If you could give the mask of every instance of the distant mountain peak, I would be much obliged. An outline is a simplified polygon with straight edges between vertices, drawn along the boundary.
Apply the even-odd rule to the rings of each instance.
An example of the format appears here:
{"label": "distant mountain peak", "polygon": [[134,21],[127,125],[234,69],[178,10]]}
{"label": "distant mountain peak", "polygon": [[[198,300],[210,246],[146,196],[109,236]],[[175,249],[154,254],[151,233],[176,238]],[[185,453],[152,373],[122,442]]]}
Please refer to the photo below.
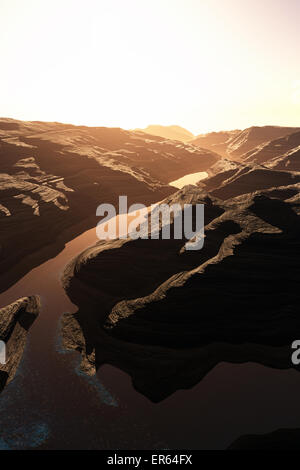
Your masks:
{"label": "distant mountain peak", "polygon": [[143,129],[135,129],[136,131],[140,131],[148,134],[162,137],[173,140],[177,140],[185,142],[192,140],[195,136],[191,132],[184,128],[178,125],[158,125],[152,124]]}

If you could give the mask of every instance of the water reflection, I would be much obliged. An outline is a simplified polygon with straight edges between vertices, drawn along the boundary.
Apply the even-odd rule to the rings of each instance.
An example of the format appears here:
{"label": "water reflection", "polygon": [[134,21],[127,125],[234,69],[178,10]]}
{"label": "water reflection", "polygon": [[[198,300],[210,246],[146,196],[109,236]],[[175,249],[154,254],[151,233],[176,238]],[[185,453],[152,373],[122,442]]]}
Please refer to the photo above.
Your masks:
{"label": "water reflection", "polygon": [[200,180],[204,179],[208,176],[208,172],[196,172],[198,173],[194,173],[186,175],[185,176],[173,181],[169,183],[170,185],[180,189],[187,185],[196,185]]}

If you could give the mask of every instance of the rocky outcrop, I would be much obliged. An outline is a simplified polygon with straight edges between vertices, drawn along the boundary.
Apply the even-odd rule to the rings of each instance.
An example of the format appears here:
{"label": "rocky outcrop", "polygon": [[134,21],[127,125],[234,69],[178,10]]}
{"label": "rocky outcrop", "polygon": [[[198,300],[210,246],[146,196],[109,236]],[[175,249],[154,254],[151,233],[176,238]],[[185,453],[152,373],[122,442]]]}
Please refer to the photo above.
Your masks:
{"label": "rocky outcrop", "polygon": [[271,141],[278,138],[286,136],[300,129],[299,128],[274,126],[253,126],[242,131],[233,138],[229,143],[227,149],[227,153],[230,158],[236,159],[243,158],[244,154],[245,154],[258,146]]}
{"label": "rocky outcrop", "polygon": [[14,378],[19,364],[21,360],[26,343],[28,331],[34,321],[39,313],[40,309],[40,300],[38,296],[30,296],[21,298],[7,306],[0,309],[0,340],[4,342],[6,346],[6,354],[5,352],[6,359],[5,363],[0,363],[0,391]]}
{"label": "rocky outcrop", "polygon": [[261,191],[266,194],[272,192],[273,195],[277,194],[278,197],[285,196],[286,192],[291,195],[296,194],[299,190],[300,172],[286,171],[277,170],[261,165],[239,162],[235,162],[224,159],[215,164],[212,168],[208,170],[208,177],[197,184],[199,188],[210,192],[211,195],[226,200],[243,194],[252,193],[256,191]]}
{"label": "rocky outcrop", "polygon": [[290,346],[300,328],[300,321],[297,313],[299,298],[297,286],[299,275],[298,263],[299,249],[299,192],[291,197],[289,193],[280,199],[272,194],[268,196],[259,191],[223,201],[194,187],[187,187],[169,197],[166,202],[205,203],[205,245],[200,251],[186,251],[185,246],[186,240],[121,240],[100,243],[84,252],[70,264],[65,273],[64,284],[70,299],[80,308],[75,315],[65,315],[63,325],[63,335],[66,347],[81,351],[83,359],[82,368],[91,374],[104,363],[113,364],[130,374],[135,388],[154,401],[159,401],[178,389],[191,387],[201,380],[220,361],[241,362],[251,361],[277,368],[292,368]]}
{"label": "rocky outcrop", "polygon": [[[245,159],[253,153],[262,151],[265,152],[271,142],[275,139],[282,138],[299,130],[299,128],[291,127],[269,126],[254,126],[243,130],[238,130],[218,132],[214,132],[198,136],[193,140],[191,142],[192,144],[207,148],[220,154],[224,157],[236,160]],[[263,163],[259,159],[257,160],[250,160],[259,163]]]}
{"label": "rocky outcrop", "polygon": [[282,138],[273,140],[262,145],[250,151],[243,156],[243,161],[245,162],[262,164],[273,169],[280,170],[285,170],[300,171],[300,132],[296,132]]}

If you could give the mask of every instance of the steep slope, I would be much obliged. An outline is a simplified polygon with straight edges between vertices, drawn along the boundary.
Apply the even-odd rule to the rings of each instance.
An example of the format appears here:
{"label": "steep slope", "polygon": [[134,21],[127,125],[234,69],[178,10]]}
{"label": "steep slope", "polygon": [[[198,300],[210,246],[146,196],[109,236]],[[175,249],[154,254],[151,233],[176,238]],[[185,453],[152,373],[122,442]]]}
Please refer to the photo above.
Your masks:
{"label": "steep slope", "polygon": [[266,143],[250,151],[243,156],[243,161],[246,162],[264,164],[275,169],[286,170],[291,170],[300,171],[300,132],[296,132],[279,139],[276,139]]}
{"label": "steep slope", "polygon": [[140,131],[152,135],[162,137],[167,139],[176,140],[183,142],[187,142],[193,139],[194,135],[186,129],[176,125],[165,126],[159,125],[150,125],[143,129],[136,129],[136,131]]}
{"label": "steep slope", "polygon": [[166,185],[168,182],[187,173],[204,169],[216,162],[219,157],[213,153],[172,141],[166,141],[158,137],[142,136],[122,129],[92,128],[53,123],[25,122],[8,119],[1,119],[0,124],[0,268],[1,291],[5,289],[28,271],[63,248],[65,242],[82,231],[97,224],[96,209],[103,202],[117,204],[119,194],[127,195],[129,204],[137,202],[147,204],[160,200],[176,190]]}
{"label": "steep slope", "polygon": [[40,307],[40,300],[38,296],[32,296],[19,299],[7,306],[0,309],[0,340],[5,342],[6,346],[6,364],[0,364],[0,391],[12,380],[16,372],[25,348],[28,330],[36,318],[39,313]]}
{"label": "steep slope", "polygon": [[[239,162],[235,162],[224,159],[215,164],[212,168],[208,170],[208,178],[198,183],[198,187],[210,192],[210,194],[215,196],[224,200],[241,195],[254,192],[258,190],[270,194],[270,191],[279,198],[298,193],[299,188],[300,176],[300,172],[285,171],[281,171],[255,164]],[[283,196],[280,196],[281,192]]]}
{"label": "steep slope", "polygon": [[[263,150],[273,140],[287,136],[299,130],[300,128],[272,126],[264,126],[262,127],[255,126],[242,130],[234,130],[230,131],[214,132],[197,136],[197,137],[190,142],[194,145],[209,149],[218,153],[224,157],[235,160],[244,159],[253,152],[257,152],[261,149]],[[259,160],[249,160],[258,163],[263,163]]]}
{"label": "steep slope", "polygon": [[237,134],[241,132],[240,130],[234,130],[230,131],[211,132],[206,134],[201,134],[195,137],[195,139],[191,140],[190,143],[198,146],[202,148],[206,148],[211,150],[225,157],[227,156],[227,148],[232,140]]}
{"label": "steep slope", "polygon": [[79,306],[77,314],[63,316],[63,334],[65,348],[81,350],[83,370],[91,374],[104,363],[114,364],[131,375],[135,387],[153,401],[159,401],[180,388],[187,388],[196,384],[220,361],[240,362],[252,361],[278,368],[291,368],[290,345],[300,326],[297,310],[300,295],[297,288],[299,277],[299,193],[285,200],[261,194],[244,195],[224,202],[194,187],[186,187],[167,199],[168,203],[203,203],[205,207],[205,238],[203,250],[185,251],[186,240],[119,240],[98,244],[84,252],[69,265],[65,273],[64,284],[73,303]]}
{"label": "steep slope", "polygon": [[267,162],[265,165],[270,168],[277,170],[283,170],[300,171],[300,144],[299,146],[294,149],[293,149],[278,157],[276,157]]}
{"label": "steep slope", "polygon": [[227,153],[229,157],[234,159],[238,159],[248,152],[260,145],[278,138],[286,136],[300,129],[298,128],[289,127],[271,126],[264,126],[260,127],[256,126],[253,126],[242,131],[235,136],[229,143],[227,149]]}

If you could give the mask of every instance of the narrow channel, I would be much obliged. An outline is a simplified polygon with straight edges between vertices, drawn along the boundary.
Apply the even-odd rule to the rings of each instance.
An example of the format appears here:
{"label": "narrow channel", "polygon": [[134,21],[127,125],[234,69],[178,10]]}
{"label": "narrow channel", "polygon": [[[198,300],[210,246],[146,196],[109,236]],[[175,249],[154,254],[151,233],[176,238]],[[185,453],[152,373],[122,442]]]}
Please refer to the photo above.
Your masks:
{"label": "narrow channel", "polygon": [[76,312],[76,306],[71,303],[60,283],[60,278],[66,264],[84,249],[97,241],[95,227],[75,238],[56,256],[31,271],[8,290],[0,295],[0,306],[4,306],[20,297],[35,294],[41,295],[42,308],[39,316],[30,329],[26,349],[16,377],[0,394],[0,449],[44,448],[49,449],[164,449],[168,448],[201,449],[223,449],[242,434],[269,432],[277,428],[300,426],[300,410],[298,405],[300,390],[300,374],[294,370],[279,371],[251,363],[237,364],[220,363],[197,385],[189,390],[180,390],[158,404],[154,404],[133,389],[129,375],[109,365],[103,366],[94,378],[88,377],[78,371],[79,353],[62,351],[59,329],[61,315],[65,312]]}

